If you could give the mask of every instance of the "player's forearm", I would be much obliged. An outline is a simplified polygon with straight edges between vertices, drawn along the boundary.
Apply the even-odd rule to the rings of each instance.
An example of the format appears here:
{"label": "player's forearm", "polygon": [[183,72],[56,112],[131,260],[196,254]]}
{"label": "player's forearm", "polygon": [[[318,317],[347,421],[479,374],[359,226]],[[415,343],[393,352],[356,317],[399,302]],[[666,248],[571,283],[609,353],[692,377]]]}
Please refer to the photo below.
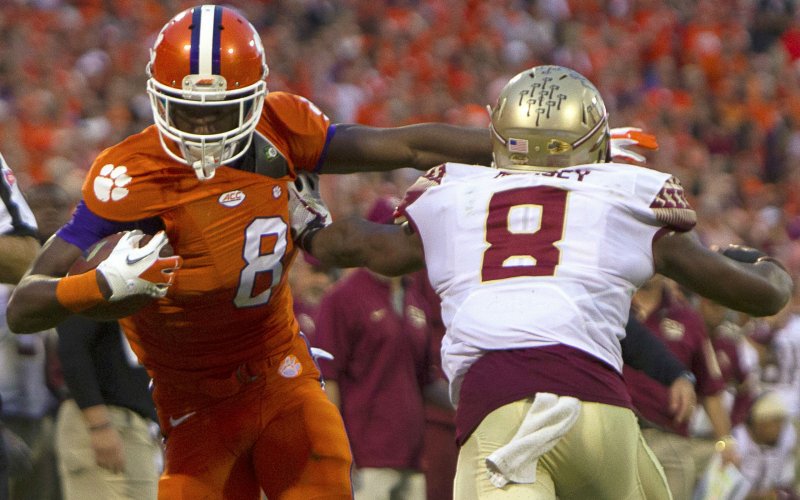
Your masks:
{"label": "player's forearm", "polygon": [[774,315],[784,307],[792,295],[793,284],[790,275],[772,260],[763,260],[751,263],[739,261],[708,249],[699,244],[692,234],[675,234],[660,238],[653,244],[656,271],[727,307],[755,316],[765,316]]}
{"label": "player's forearm", "polygon": [[780,266],[768,261],[764,261],[752,264],[729,261],[721,264],[737,268],[737,273],[719,273],[709,272],[705,278],[697,280],[691,287],[703,295],[725,306],[757,317],[775,315],[788,303],[792,295],[793,284],[790,276]]}
{"label": "player's forearm", "polygon": [[40,246],[37,240],[30,236],[2,236],[0,239],[0,283],[17,284],[36,256]]}
{"label": "player's forearm", "polygon": [[373,223],[356,217],[338,220],[315,233],[311,246],[311,254],[326,265],[336,267],[366,267],[375,272],[389,276],[396,276],[422,269],[424,262],[420,249],[410,243],[404,229],[399,226]]}
{"label": "player's forearm", "polygon": [[330,144],[328,154],[323,169],[324,173],[347,173],[367,171],[382,171],[403,168],[414,168],[420,170],[426,170],[446,162],[454,162],[488,165],[491,161],[491,138],[488,128],[463,127],[438,123],[425,123],[400,127],[388,128],[367,127],[360,125],[337,125],[336,133]]}
{"label": "player's forearm", "polygon": [[11,331],[15,333],[32,333],[42,331],[54,327],[73,313],[62,306],[56,298],[56,289],[59,279],[40,275],[27,275],[19,284],[13,293],[7,307],[7,322]]}
{"label": "player's forearm", "polygon": [[415,153],[415,162],[412,166],[417,169],[425,170],[446,162],[455,162],[473,164],[489,165],[492,160],[491,137],[488,128],[476,128],[456,127],[439,124],[420,124],[412,127],[416,127],[411,144]]}

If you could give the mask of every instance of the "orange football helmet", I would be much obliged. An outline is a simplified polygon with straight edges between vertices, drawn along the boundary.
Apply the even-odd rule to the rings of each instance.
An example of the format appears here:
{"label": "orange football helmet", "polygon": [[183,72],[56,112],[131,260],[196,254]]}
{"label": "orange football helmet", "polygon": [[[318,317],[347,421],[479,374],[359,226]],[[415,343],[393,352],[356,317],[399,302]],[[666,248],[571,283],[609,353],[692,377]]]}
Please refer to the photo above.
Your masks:
{"label": "orange football helmet", "polygon": [[[176,15],[161,30],[155,42],[147,68],[148,79],[147,88],[155,121],[164,150],[175,160],[192,166],[200,180],[212,179],[216,168],[240,158],[248,148],[261,113],[267,91],[265,79],[268,73],[263,46],[256,30],[245,18],[231,8],[215,5],[203,5],[188,9]],[[175,145],[169,144],[165,139],[173,141]]]}

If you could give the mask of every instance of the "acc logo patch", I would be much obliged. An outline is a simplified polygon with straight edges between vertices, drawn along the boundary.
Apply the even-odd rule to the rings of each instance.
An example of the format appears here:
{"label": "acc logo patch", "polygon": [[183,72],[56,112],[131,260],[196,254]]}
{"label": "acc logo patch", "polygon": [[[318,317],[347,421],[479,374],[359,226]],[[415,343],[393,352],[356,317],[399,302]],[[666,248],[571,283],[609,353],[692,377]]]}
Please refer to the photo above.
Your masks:
{"label": "acc logo patch", "polygon": [[115,166],[111,164],[106,164],[101,168],[100,172],[93,182],[93,191],[98,200],[104,202],[113,201],[117,201],[127,196],[130,191],[125,187],[131,182],[132,178],[127,173],[127,168],[124,166]]}
{"label": "acc logo patch", "polygon": [[230,208],[237,206],[243,202],[246,196],[242,191],[238,190],[235,190],[224,193],[218,197],[218,202],[223,205]]}
{"label": "acc logo patch", "polygon": [[288,355],[281,363],[278,369],[280,375],[286,378],[293,378],[299,376],[303,372],[303,368],[298,358],[294,355]]}

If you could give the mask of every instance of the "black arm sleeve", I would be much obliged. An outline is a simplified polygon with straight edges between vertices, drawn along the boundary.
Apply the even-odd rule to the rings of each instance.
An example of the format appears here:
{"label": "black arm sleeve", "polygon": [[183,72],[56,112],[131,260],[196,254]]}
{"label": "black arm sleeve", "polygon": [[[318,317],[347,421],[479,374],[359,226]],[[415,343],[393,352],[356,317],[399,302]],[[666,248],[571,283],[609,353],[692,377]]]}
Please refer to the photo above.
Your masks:
{"label": "black arm sleeve", "polygon": [[105,403],[96,374],[93,355],[99,328],[101,324],[81,315],[73,315],[57,326],[58,340],[58,353],[62,368],[64,378],[71,395],[81,409]]}
{"label": "black arm sleeve", "polygon": [[688,370],[672,353],[658,337],[632,315],[630,315],[626,327],[626,337],[620,342],[622,349],[622,355],[624,363],[634,368],[642,371],[651,378],[666,386],[671,385],[680,375]]}

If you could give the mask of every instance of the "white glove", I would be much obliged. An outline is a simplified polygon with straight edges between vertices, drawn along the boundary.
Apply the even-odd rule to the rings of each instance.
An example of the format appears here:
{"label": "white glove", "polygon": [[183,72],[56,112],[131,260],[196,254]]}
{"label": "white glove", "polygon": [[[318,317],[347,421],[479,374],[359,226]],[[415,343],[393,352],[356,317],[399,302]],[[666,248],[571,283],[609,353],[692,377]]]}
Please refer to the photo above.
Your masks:
{"label": "white glove", "polygon": [[610,153],[612,160],[625,160],[634,161],[642,163],[646,162],[646,157],[629,149],[628,146],[639,146],[648,149],[654,150],[658,149],[658,144],[654,135],[643,132],[642,129],[634,127],[622,127],[610,129]]}
{"label": "white glove", "polygon": [[145,295],[155,298],[165,297],[168,288],[174,280],[174,271],[181,266],[182,260],[180,256],[160,257],[159,252],[168,243],[168,239],[164,231],[159,231],[143,248],[137,245],[144,235],[140,230],[125,232],[107,258],[98,265],[97,270],[106,280],[112,291],[109,301],[113,302],[137,295]]}
{"label": "white glove", "polygon": [[[294,181],[288,183],[289,197],[288,201],[290,221],[293,239],[300,244],[304,235],[311,229],[319,229],[332,223],[332,218],[328,208],[320,197],[318,175],[301,171]],[[301,243],[301,248],[305,249]]]}

